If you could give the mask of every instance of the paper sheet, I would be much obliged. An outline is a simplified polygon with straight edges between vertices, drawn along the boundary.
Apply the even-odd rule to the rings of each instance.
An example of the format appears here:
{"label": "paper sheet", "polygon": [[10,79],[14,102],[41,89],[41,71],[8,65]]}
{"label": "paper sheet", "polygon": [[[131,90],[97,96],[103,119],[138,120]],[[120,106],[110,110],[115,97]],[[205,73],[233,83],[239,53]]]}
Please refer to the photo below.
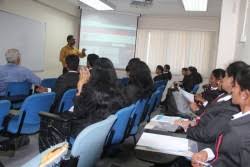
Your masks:
{"label": "paper sheet", "polygon": [[67,111],[72,112],[74,111],[74,106],[73,106]]}
{"label": "paper sheet", "polygon": [[184,138],[175,137],[171,136],[161,135],[150,133],[143,133],[136,146],[136,149],[146,150],[156,152],[164,153],[168,154],[175,155],[183,156],[191,158],[193,154],[189,145],[189,140]]}
{"label": "paper sheet", "polygon": [[194,103],[194,94],[192,94],[179,87],[179,90],[180,92],[189,102]]}
{"label": "paper sheet", "polygon": [[180,117],[171,116],[157,115],[151,119],[151,121],[162,122],[166,122],[170,124],[175,124],[173,123],[177,120],[184,119]]}

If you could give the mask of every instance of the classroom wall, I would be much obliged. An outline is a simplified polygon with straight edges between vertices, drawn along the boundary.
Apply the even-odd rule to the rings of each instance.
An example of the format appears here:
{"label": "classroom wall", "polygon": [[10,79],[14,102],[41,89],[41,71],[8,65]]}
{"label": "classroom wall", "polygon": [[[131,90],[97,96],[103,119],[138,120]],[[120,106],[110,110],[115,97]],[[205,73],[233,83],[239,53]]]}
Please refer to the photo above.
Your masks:
{"label": "classroom wall", "polygon": [[226,68],[228,64],[235,60],[236,44],[238,28],[238,23],[240,8],[240,1],[238,0],[223,0],[222,4],[221,15],[220,29],[219,36],[218,50],[216,66],[218,68]]}
{"label": "classroom wall", "polygon": [[41,77],[56,77],[61,74],[62,68],[59,62],[59,54],[60,50],[66,43],[66,36],[69,34],[73,34],[77,37],[79,33],[80,17],[80,9],[73,5],[60,0],[38,0],[40,1],[32,0],[0,0],[0,10],[6,11],[12,13],[33,19],[41,22],[46,24],[45,49],[45,68],[43,72],[36,73]]}
{"label": "classroom wall", "polygon": [[[237,36],[238,35],[236,43],[237,46],[236,49],[235,59],[238,60],[242,60],[250,64],[250,2],[248,5],[247,15],[245,15],[246,8],[247,2],[247,0],[241,0],[240,11],[239,17],[238,32]],[[241,41],[242,36],[244,36],[243,28],[244,22],[245,17],[246,17],[246,21],[245,34],[246,40],[245,42]]]}
{"label": "classroom wall", "polygon": [[[62,67],[59,61],[59,54],[60,50],[66,43],[66,39],[65,39],[68,34],[73,34],[77,37],[79,35],[80,19],[80,9],[72,4],[66,2],[61,0],[0,0],[0,10],[2,10],[19,15],[36,20],[41,22],[46,23],[45,60],[45,67],[44,72],[37,73],[40,77],[44,78],[49,77],[56,77],[61,74]],[[197,30],[218,31],[219,25],[219,18],[211,17],[212,18],[207,17],[206,19],[198,18],[188,18],[190,19],[179,17],[153,17],[145,16],[140,22],[140,26],[145,25],[156,25],[154,24],[147,24],[151,21],[155,23],[157,22],[156,26],[160,26],[165,29],[166,24],[162,22],[162,19],[167,19],[168,26],[170,22],[173,27],[167,27],[170,29],[175,27],[184,27],[189,30]],[[126,75],[125,71],[117,70],[118,77],[125,77]],[[178,80],[180,76],[176,75],[178,76],[174,76],[174,80]],[[180,25],[182,22],[182,26]]]}

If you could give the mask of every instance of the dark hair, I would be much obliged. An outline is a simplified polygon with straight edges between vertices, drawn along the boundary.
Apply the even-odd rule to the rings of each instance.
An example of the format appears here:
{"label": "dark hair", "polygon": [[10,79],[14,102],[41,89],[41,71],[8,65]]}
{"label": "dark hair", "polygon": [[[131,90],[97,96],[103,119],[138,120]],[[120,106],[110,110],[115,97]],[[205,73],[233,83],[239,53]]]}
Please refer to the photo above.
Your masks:
{"label": "dark hair", "polygon": [[248,66],[246,67],[239,72],[237,73],[236,77],[235,81],[236,79],[236,81],[239,85],[242,91],[243,90],[250,90],[250,81],[249,83],[250,79],[250,66]]}
{"label": "dark hair", "polygon": [[88,54],[87,59],[87,64],[92,67],[93,67],[96,61],[99,57],[98,55],[94,54]]}
{"label": "dark hair", "polygon": [[189,69],[188,68],[184,68],[186,67],[182,68],[182,71],[186,71],[185,72]]}
{"label": "dark hair", "polygon": [[138,58],[133,58],[129,60],[128,65],[127,65],[125,70],[128,72],[130,71],[131,67],[132,66],[138,62],[140,62],[140,59]]}
{"label": "dark hair", "polygon": [[187,70],[191,71],[192,75],[193,74],[198,72],[196,67],[191,66],[187,68],[189,69]]}
{"label": "dark hair", "polygon": [[68,35],[67,37],[67,41],[68,41],[74,38],[74,36],[72,35]]}
{"label": "dark hair", "polygon": [[117,77],[115,69],[112,62],[107,58],[100,58],[96,60],[95,65],[94,65],[92,70],[91,73],[90,82],[89,80],[88,86],[90,86],[99,91],[106,92],[110,90],[114,89],[118,86],[116,85],[117,81]]}
{"label": "dark hair", "polygon": [[79,62],[79,57],[75,55],[68,55],[65,60],[66,64],[68,69],[71,70],[77,71],[78,70]]}
{"label": "dark hair", "polygon": [[219,69],[215,69],[212,71],[212,75],[218,80],[221,79],[225,77],[225,70],[223,69],[217,68]]}
{"label": "dark hair", "polygon": [[149,68],[146,63],[140,61],[136,63],[136,65],[131,66],[131,70],[129,74],[129,84],[131,84],[137,86],[141,92],[139,92],[140,96],[140,98],[145,98],[151,95],[153,88],[153,81],[151,76],[151,72]]}
{"label": "dark hair", "polygon": [[164,71],[164,70],[163,66],[159,65],[155,68],[161,71],[162,74]]}
{"label": "dark hair", "polygon": [[164,69],[170,70],[170,65],[166,64],[165,66],[164,64]]}
{"label": "dark hair", "polygon": [[237,73],[239,72],[246,67],[247,67],[247,64],[245,62],[241,61],[237,61],[232,63],[227,67],[226,72],[229,77],[233,77],[234,82],[235,81]]}

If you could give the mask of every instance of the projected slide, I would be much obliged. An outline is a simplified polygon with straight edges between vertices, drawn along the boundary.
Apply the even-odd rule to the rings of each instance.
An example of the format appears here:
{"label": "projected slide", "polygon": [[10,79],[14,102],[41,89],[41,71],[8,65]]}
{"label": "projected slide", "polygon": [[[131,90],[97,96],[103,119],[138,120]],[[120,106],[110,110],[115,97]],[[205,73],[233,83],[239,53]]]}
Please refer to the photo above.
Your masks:
{"label": "projected slide", "polygon": [[119,68],[124,69],[130,59],[134,57],[136,37],[137,23],[137,16],[133,16],[121,14],[111,13],[88,12],[84,13],[83,11],[81,21],[80,44],[80,48],[87,48],[87,54],[91,53],[95,53],[102,57],[106,57],[110,59],[114,64],[115,68]]}

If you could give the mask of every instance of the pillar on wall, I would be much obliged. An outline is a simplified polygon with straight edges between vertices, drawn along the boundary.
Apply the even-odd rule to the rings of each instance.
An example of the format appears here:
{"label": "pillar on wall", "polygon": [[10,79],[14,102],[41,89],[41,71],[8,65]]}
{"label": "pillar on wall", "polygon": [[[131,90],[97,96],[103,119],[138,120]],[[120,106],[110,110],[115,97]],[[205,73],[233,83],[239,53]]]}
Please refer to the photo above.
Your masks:
{"label": "pillar on wall", "polygon": [[223,0],[222,5],[221,12],[221,16],[220,29],[219,36],[218,51],[216,65],[217,68],[224,68],[230,63],[234,60],[235,56],[237,37],[238,29],[237,31],[239,17],[238,17],[240,9],[240,1],[242,0]]}

